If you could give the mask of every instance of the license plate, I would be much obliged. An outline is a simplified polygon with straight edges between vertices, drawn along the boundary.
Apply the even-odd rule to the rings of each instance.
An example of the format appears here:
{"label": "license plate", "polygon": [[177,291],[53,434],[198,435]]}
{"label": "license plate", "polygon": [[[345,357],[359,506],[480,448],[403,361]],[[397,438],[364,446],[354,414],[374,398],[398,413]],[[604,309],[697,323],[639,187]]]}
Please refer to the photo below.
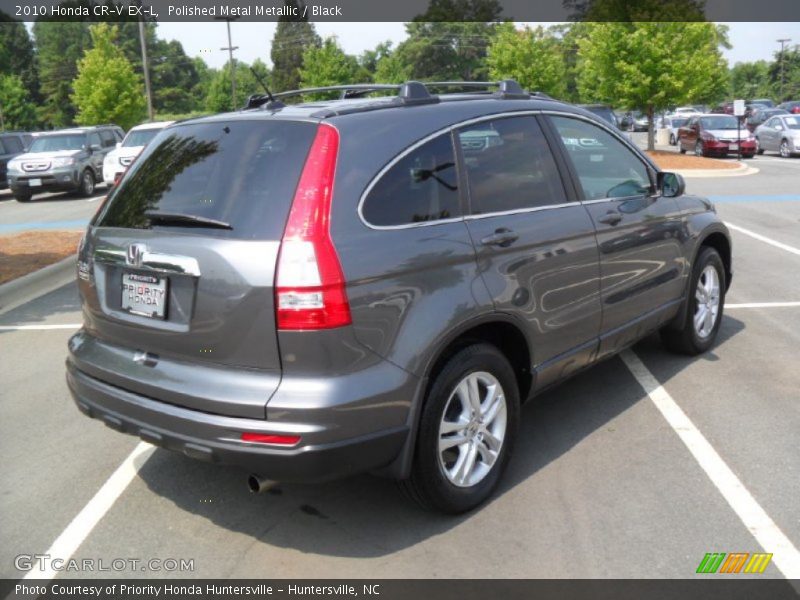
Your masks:
{"label": "license plate", "polygon": [[734,143],[730,143],[732,144],[729,144],[729,150],[738,150],[738,144]]}
{"label": "license plate", "polygon": [[166,314],[167,292],[167,279],[144,274],[124,273],[122,277],[122,309],[131,313],[152,318],[164,319]]}
{"label": "license plate", "polygon": [[30,187],[38,187],[42,185],[42,181],[39,177],[35,179],[30,179],[28,182]]}

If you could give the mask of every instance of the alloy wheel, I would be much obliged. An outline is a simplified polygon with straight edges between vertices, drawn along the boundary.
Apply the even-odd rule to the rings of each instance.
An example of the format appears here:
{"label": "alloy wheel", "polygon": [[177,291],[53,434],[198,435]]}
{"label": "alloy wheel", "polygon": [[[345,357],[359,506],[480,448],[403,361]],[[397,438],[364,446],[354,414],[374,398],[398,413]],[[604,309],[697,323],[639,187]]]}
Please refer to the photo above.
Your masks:
{"label": "alloy wheel", "polygon": [[718,317],[720,304],[720,280],[719,275],[716,269],[713,265],[707,265],[698,280],[695,297],[697,303],[694,318],[694,324],[695,330],[701,338],[706,338],[711,334],[714,328]]}
{"label": "alloy wheel", "polygon": [[490,473],[502,449],[507,429],[507,408],[504,390],[496,377],[489,373],[480,371],[468,374],[456,385],[445,406],[439,428],[439,442],[438,451],[439,465],[449,482],[458,487],[470,487],[479,483]]}

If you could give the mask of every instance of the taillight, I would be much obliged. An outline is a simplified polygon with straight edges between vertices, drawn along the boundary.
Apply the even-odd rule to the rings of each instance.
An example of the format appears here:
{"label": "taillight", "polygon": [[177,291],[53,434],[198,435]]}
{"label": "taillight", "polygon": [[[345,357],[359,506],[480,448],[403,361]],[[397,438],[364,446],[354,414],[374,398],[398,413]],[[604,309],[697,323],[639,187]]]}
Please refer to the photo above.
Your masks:
{"label": "taillight", "polygon": [[306,330],[327,329],[350,325],[351,318],[342,269],[330,235],[330,222],[331,204],[339,141],[337,129],[327,125],[320,125],[301,174],[281,243],[277,269],[275,290],[277,327],[282,330]]}

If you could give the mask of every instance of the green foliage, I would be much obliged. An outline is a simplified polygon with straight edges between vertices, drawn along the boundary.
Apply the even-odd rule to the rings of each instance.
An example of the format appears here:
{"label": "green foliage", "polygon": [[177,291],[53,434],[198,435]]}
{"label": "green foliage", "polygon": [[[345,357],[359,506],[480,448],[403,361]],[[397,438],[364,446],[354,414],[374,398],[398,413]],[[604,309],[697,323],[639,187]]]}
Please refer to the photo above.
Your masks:
{"label": "green foliage", "polygon": [[402,83],[412,79],[413,65],[404,63],[402,55],[395,51],[387,51],[377,59],[375,70],[373,77],[373,81],[377,83]]}
{"label": "green foliage", "polygon": [[[308,47],[303,56],[303,65],[300,70],[301,79],[300,83],[301,87],[319,87],[357,82],[362,74],[362,69],[355,57],[345,54],[335,38],[327,38],[320,47],[312,46]],[[312,95],[314,99],[334,98],[339,94],[318,94]]]}
{"label": "green foliage", "polygon": [[153,104],[156,112],[182,113],[192,111],[197,105],[197,100],[194,94],[194,89],[200,82],[200,75],[198,74],[195,61],[186,55],[180,42],[176,41],[155,40],[148,51],[149,55],[151,86],[153,93]]}
{"label": "green foliage", "polygon": [[570,16],[570,20],[593,22],[639,22],[643,21],[682,22],[700,21],[704,20],[705,0],[625,0],[564,0],[564,6],[573,12]]}
{"label": "green foliage", "polygon": [[27,90],[20,76],[9,74],[2,74],[0,78],[0,112],[2,116],[2,128],[13,130],[30,130],[37,127],[37,115]]}
{"label": "green foliage", "polygon": [[775,52],[775,61],[769,66],[769,75],[774,96],[780,102],[787,100],[795,100],[800,98],[800,47],[796,46],[792,49],[786,49],[782,58],[783,68],[783,81],[781,73],[781,59],[780,52]]}
{"label": "green foliage", "polygon": [[737,98],[745,99],[770,97],[772,93],[771,84],[769,74],[769,64],[764,60],[750,63],[737,63],[730,72],[732,97]]}
{"label": "green foliage", "polygon": [[[650,114],[677,104],[692,103],[710,103],[723,99],[728,88],[728,70],[719,48],[724,41],[724,33],[711,23],[647,22],[643,23],[585,23],[586,35],[578,41],[578,89],[584,101],[600,101],[610,103],[616,108],[641,109]],[[652,134],[648,143],[652,150]]]}
{"label": "green foliage", "polygon": [[[235,103],[231,103],[231,74],[230,63],[226,64],[224,68],[214,73],[209,83],[205,104],[206,110],[213,113],[225,112],[235,110],[245,106],[250,95],[264,93],[263,89],[254,76],[247,64],[236,60],[236,98]],[[269,85],[269,73],[265,64],[257,59],[252,65],[261,78]]]}
{"label": "green foliage", "polygon": [[93,48],[87,51],[78,64],[78,75],[73,83],[74,91],[72,99],[78,110],[76,117],[78,124],[115,123],[127,129],[143,120],[146,115],[145,111],[146,105],[142,83],[122,51],[116,44],[117,28],[104,23],[91,26]]}
{"label": "green foliage", "polygon": [[38,74],[33,43],[24,24],[9,18],[4,12],[0,11],[0,74],[12,74],[18,76],[32,99],[38,99]]}
{"label": "green foliage", "polygon": [[566,65],[560,41],[541,27],[534,29],[527,27],[518,31],[512,23],[504,23],[498,27],[497,33],[488,49],[487,63],[489,68],[489,76],[496,80],[511,78],[516,80],[526,89],[544,92],[556,98],[562,98],[567,94],[566,79]]}
{"label": "green foliage", "polygon": [[77,63],[87,49],[91,48],[91,39],[88,22],[63,22],[39,20],[32,26],[37,50],[38,65],[42,103],[40,107],[40,117],[49,127],[61,127],[73,124],[76,110],[70,98],[72,91],[71,85],[77,74]]}
{"label": "green foliage", "polygon": [[[278,23],[271,47],[271,59],[273,64],[272,81],[273,92],[285,91],[300,88],[300,70],[303,64],[303,56],[307,48],[314,46],[319,46],[321,42],[313,24],[303,20],[285,20],[281,18]],[[284,0],[286,6],[298,6],[297,0]]]}

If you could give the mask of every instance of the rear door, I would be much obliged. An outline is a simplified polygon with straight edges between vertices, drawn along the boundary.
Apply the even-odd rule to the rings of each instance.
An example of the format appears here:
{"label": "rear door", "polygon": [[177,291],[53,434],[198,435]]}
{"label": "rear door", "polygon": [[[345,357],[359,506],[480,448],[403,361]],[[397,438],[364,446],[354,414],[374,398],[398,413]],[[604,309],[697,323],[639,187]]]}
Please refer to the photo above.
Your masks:
{"label": "rear door", "polygon": [[675,199],[654,195],[654,172],[638,155],[621,140],[599,125],[579,118],[551,115],[549,119],[562,142],[562,147],[571,164],[583,203],[591,215],[596,230],[599,250],[602,288],[602,326],[600,355],[614,352],[639,336],[641,328],[648,324],[650,315],[657,319],[659,313],[680,300],[683,293],[685,267],[681,244],[682,231],[680,210]]}
{"label": "rear door", "polygon": [[[216,385],[234,372],[280,372],[274,312],[273,287],[275,265],[285,223],[299,177],[316,129],[316,124],[273,120],[235,120],[183,124],[157,135],[112,194],[91,228],[79,262],[86,331],[97,340],[115,348],[117,365],[95,365],[101,376],[117,377],[116,385],[145,393],[160,375],[160,389],[174,389],[174,398],[159,392],[164,399],[210,412],[243,411],[245,416],[263,416],[267,396],[246,409],[226,407],[223,396],[216,402],[209,402],[203,386]],[[138,359],[142,364],[150,362],[159,367],[144,372],[132,364]],[[234,401],[238,392],[228,388],[228,400]],[[197,394],[181,393],[190,388]]]}
{"label": "rear door", "polygon": [[537,118],[532,115],[489,118],[459,129],[457,133],[469,201],[469,213],[466,220],[476,252],[480,271],[497,310],[515,315],[527,324],[532,341],[537,384],[543,386],[587,364],[595,354],[600,321],[598,253],[592,221],[586,209],[570,195]]}

